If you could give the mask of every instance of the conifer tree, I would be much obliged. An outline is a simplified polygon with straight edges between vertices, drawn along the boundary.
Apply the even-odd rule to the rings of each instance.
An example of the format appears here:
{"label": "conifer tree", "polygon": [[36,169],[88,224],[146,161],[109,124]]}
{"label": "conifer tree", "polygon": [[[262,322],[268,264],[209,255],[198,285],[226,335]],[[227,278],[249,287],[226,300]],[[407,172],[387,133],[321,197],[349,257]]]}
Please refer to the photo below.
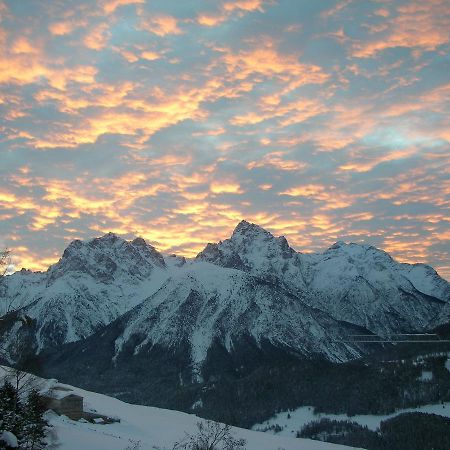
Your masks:
{"label": "conifer tree", "polygon": [[49,425],[47,421],[45,420],[44,415],[46,408],[41,397],[36,389],[33,389],[29,394],[25,408],[23,435],[21,441],[21,448],[29,450],[39,450],[45,448],[46,444],[45,440],[46,434],[46,429]]}
{"label": "conifer tree", "polygon": [[0,412],[1,430],[11,432],[20,440],[23,430],[24,423],[23,410],[17,391],[12,384],[6,381],[0,389]]}

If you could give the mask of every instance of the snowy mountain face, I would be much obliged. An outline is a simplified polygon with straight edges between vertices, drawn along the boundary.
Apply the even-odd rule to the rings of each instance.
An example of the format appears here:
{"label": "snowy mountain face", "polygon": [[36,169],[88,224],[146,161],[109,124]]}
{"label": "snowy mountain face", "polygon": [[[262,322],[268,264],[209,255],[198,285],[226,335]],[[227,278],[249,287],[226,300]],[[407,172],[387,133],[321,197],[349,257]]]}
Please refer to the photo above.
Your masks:
{"label": "snowy mountain face", "polygon": [[413,265],[396,263],[387,253],[367,245],[336,243],[322,254],[303,254],[295,252],[288,244],[284,237],[276,238],[268,232],[253,224],[243,221],[238,225],[230,239],[216,244],[209,244],[196,258],[224,267],[234,267],[256,276],[281,283],[284,288],[301,297],[311,306],[322,309],[338,320],[344,320],[364,327],[376,334],[385,335],[422,330],[440,313],[444,306],[450,299],[450,285],[437,274],[431,267],[420,264]]}
{"label": "snowy mountain face", "polygon": [[116,357],[126,343],[133,342],[134,354],[156,345],[168,348],[176,348],[188,343],[194,369],[199,372],[213,344],[220,344],[230,353],[247,338],[260,347],[265,341],[275,346],[288,349],[305,357],[317,356],[338,362],[356,358],[365,353],[363,348],[343,343],[347,335],[361,330],[348,323],[339,323],[326,313],[308,306],[300,299],[277,285],[266,282],[239,270],[221,268],[205,262],[197,262],[186,265],[154,294],[127,315],[123,331],[115,340]]}
{"label": "snowy mountain face", "polygon": [[[423,330],[447,310],[450,291],[449,283],[439,277],[430,266],[399,264],[383,251],[366,245],[336,243],[322,254],[301,254],[292,249],[284,237],[277,237],[256,225],[242,220],[228,240],[207,246],[193,261],[175,256],[163,256],[141,238],[126,242],[112,233],[86,242],[74,241],[68,246],[59,262],[44,273],[19,272],[5,278],[1,287],[5,299],[21,301],[25,306],[22,312],[34,319],[31,345],[36,351],[85,338],[119,318],[120,327],[114,322],[113,350],[108,351],[108,357],[117,360],[125,347],[135,355],[154,346],[169,348],[186,348],[194,371],[199,373],[211,347],[216,344],[233,353],[243,340],[250,340],[259,347],[266,343],[286,349],[303,357],[321,357],[333,361],[346,361],[364,354],[368,349],[344,342],[349,334],[372,332],[381,335]],[[16,322],[0,331],[3,340],[10,346],[23,325]]]}
{"label": "snowy mountain face", "polygon": [[[34,319],[34,334],[30,345],[39,351],[47,347],[53,347],[63,343],[76,341],[90,335],[96,330],[109,323],[139,303],[158,289],[170,274],[162,255],[140,238],[128,242],[112,234],[108,234],[103,237],[86,242],[74,241],[68,246],[60,260],[45,273],[32,274],[24,270],[4,278],[1,288],[6,300],[16,306],[23,306],[21,313]],[[24,325],[16,322],[11,324],[3,334],[2,339],[12,349],[16,333],[24,332]]]}
{"label": "snowy mountain face", "polygon": [[294,251],[284,237],[275,238],[272,234],[256,225],[241,221],[233,232],[231,238],[217,244],[208,244],[204,250],[197,256],[197,260],[207,261],[219,266],[238,269],[275,283],[280,283],[297,294],[303,294],[307,285],[308,274],[308,267],[305,263],[303,255]]}
{"label": "snowy mountain face", "polygon": [[[333,317],[351,321],[365,327],[375,333],[382,335],[419,331],[426,329],[431,319],[438,314],[449,299],[448,284],[443,280],[429,267],[422,265],[412,266],[395,262],[388,254],[371,246],[354,244],[346,244],[338,242],[323,254],[311,256],[312,278],[309,287],[313,300],[318,307],[328,310]],[[414,272],[428,273],[428,277],[414,277]]]}

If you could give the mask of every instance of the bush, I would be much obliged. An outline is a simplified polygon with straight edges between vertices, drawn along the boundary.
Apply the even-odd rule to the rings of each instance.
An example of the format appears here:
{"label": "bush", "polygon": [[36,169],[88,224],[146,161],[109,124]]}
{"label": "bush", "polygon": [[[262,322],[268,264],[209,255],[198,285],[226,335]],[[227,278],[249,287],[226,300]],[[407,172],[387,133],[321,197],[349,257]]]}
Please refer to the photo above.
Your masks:
{"label": "bush", "polygon": [[173,450],[245,450],[245,439],[235,439],[231,434],[231,426],[211,421],[197,422],[197,433],[192,435],[188,435],[180,442],[174,445]]}

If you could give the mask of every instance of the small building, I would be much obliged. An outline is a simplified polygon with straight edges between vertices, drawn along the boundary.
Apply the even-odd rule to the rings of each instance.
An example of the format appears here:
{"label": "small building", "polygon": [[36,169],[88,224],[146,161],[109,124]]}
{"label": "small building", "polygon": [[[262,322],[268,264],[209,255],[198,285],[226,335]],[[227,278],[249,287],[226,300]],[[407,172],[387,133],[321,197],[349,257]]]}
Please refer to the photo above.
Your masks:
{"label": "small building", "polygon": [[44,401],[47,408],[51,409],[60,415],[64,415],[74,420],[80,420],[83,416],[83,397],[74,393],[69,389],[62,386],[57,386],[46,393],[42,395]]}
{"label": "small building", "polygon": [[120,422],[119,418],[112,417],[100,414],[95,411],[83,411],[83,397],[74,393],[70,388],[63,386],[56,386],[47,392],[41,395],[47,409],[51,409],[57,414],[66,416],[71,419],[77,421],[81,419],[96,424],[100,424],[104,425],[113,423]]}

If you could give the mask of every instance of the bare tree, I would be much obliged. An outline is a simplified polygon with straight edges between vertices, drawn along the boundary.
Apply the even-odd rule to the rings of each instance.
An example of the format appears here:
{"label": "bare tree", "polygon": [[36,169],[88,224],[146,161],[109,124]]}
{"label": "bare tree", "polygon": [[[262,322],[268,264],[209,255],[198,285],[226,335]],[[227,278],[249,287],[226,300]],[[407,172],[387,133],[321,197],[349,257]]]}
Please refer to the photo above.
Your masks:
{"label": "bare tree", "polygon": [[2,287],[1,285],[11,263],[10,252],[7,248],[3,250],[0,250],[0,321],[2,316],[8,313],[12,310],[12,301],[7,301],[6,296],[3,296],[2,291]]}
{"label": "bare tree", "polygon": [[[9,315],[21,309],[24,305],[24,300],[18,301],[17,297],[12,296],[8,299],[7,293],[7,289],[6,282],[7,278],[6,276],[11,267],[11,251],[7,249],[3,250],[0,250],[0,321]],[[27,316],[21,316],[19,320],[25,320]],[[24,324],[29,326],[29,323]]]}
{"label": "bare tree", "polygon": [[245,450],[245,445],[246,441],[243,439],[237,439],[232,436],[231,431],[231,426],[212,421],[197,422],[197,433],[192,435],[186,435],[184,439],[174,445],[173,450]]}
{"label": "bare tree", "polygon": [[5,275],[8,267],[10,263],[10,252],[8,249],[4,249],[6,250],[0,251],[0,276],[1,276]]}

